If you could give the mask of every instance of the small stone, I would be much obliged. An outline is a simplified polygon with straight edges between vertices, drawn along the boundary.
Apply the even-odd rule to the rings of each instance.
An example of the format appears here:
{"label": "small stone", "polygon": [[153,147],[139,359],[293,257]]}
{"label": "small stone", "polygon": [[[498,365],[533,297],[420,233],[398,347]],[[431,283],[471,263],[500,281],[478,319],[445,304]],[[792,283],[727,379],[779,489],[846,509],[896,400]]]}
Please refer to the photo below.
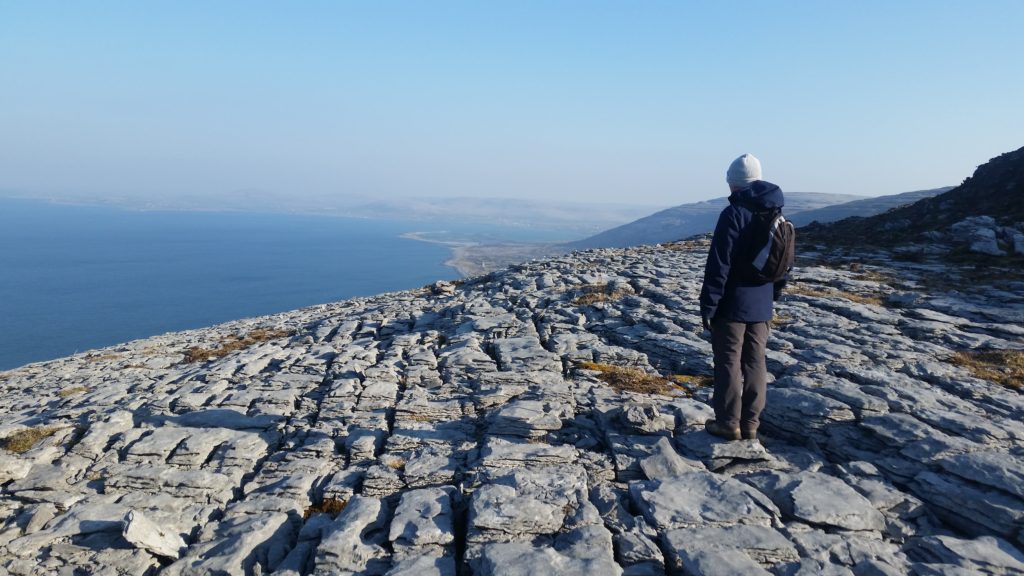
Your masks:
{"label": "small stone", "polygon": [[133,510],[125,516],[125,523],[122,533],[123,537],[130,543],[163,558],[175,560],[180,558],[186,547],[186,543],[180,535],[162,529],[137,511]]}
{"label": "small stone", "polygon": [[678,476],[683,473],[702,469],[696,463],[686,460],[679,455],[666,437],[661,437],[655,446],[655,453],[641,460],[640,465],[646,477],[650,480],[664,480]]}
{"label": "small stone", "polygon": [[447,545],[454,540],[451,499],[454,488],[445,486],[444,488],[427,488],[408,491],[403,494],[390,526],[389,540],[397,546]]}

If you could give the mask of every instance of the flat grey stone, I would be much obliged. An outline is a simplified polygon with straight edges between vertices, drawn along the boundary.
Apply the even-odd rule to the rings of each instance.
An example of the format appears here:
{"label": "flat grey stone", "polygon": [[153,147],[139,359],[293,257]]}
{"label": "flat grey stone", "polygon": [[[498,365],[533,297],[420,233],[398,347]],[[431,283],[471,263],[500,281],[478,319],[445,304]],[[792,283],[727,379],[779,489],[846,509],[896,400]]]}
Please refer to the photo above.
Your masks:
{"label": "flat grey stone", "polygon": [[619,420],[627,432],[635,434],[655,434],[673,427],[667,424],[656,404],[630,402],[619,411]]}
{"label": "flat grey stone", "polygon": [[761,416],[762,426],[797,437],[803,437],[832,423],[852,421],[856,418],[850,406],[838,401],[807,390],[769,387],[765,408]]}
{"label": "flat grey stone", "polygon": [[390,526],[389,539],[396,546],[446,545],[454,541],[451,497],[454,489],[450,487],[443,488],[426,488],[404,492],[397,507]]}
{"label": "flat grey stone", "polygon": [[213,573],[243,576],[250,574],[255,566],[266,562],[265,555],[269,547],[285,544],[291,537],[291,526],[287,513],[269,512],[257,515],[240,515],[227,518],[213,526],[208,538],[190,546],[184,557],[167,567],[162,573],[172,576],[188,576]]}
{"label": "flat grey stone", "polygon": [[532,576],[538,574],[598,574],[615,576],[622,574],[622,569],[611,557],[611,539],[609,534],[606,542],[601,543],[607,552],[595,557],[583,554],[571,544],[556,542],[555,547],[535,547],[526,543],[492,543],[482,545],[475,574],[498,576]]}
{"label": "flat grey stone", "polygon": [[664,558],[663,554],[657,543],[639,530],[634,529],[615,536],[615,545],[618,563],[627,568],[637,565],[648,565],[654,568],[660,568],[660,574],[665,574]]}
{"label": "flat grey stone", "polygon": [[658,528],[662,530],[700,526],[721,526],[739,523],[770,526],[779,515],[778,509],[767,497],[744,483],[707,472],[689,472],[668,480],[658,481],[634,482],[630,484],[630,493],[635,505],[642,511],[645,518]]}
{"label": "flat grey stone", "polygon": [[151,417],[146,420],[157,425],[169,423],[185,427],[214,428],[220,427],[238,430],[262,430],[271,428],[283,420],[282,416],[270,415],[248,416],[235,410],[227,409],[208,409],[190,412],[175,416],[160,415]]}
{"label": "flat grey stone", "polygon": [[562,425],[562,416],[561,411],[551,404],[542,401],[532,400],[517,400],[504,405],[488,416],[490,434],[509,435],[525,437],[541,436],[549,431],[561,429]]}
{"label": "flat grey stone", "polygon": [[804,472],[793,474],[777,472],[767,472],[747,479],[770,496],[784,514],[810,524],[855,531],[879,531],[885,528],[885,517],[872,506],[871,502],[843,481],[833,476],[817,472]]}
{"label": "flat grey stone", "polygon": [[865,565],[870,564],[885,573],[897,568],[897,573],[904,573],[908,571],[906,558],[898,546],[892,542],[869,535],[860,535],[852,533],[829,533],[818,529],[793,531],[790,537],[804,559],[816,560],[829,565],[836,564],[847,567],[858,573],[866,569]]}
{"label": "flat grey stone", "polygon": [[1017,534],[1020,526],[1024,519],[1024,501],[1000,491],[989,490],[956,476],[923,471],[914,476],[911,486],[916,496],[930,505],[932,512],[959,529],[978,535],[991,534],[1012,538]]}
{"label": "flat grey stone", "polygon": [[770,454],[760,442],[744,440],[738,441],[725,441],[710,434],[703,430],[697,430],[677,437],[677,442],[686,452],[694,455],[701,459],[711,471],[719,471],[727,469],[731,471],[740,467],[755,469],[774,468],[781,465],[774,456]]}
{"label": "flat grey stone", "polygon": [[27,476],[33,465],[32,460],[21,458],[11,454],[0,452],[0,485],[4,484],[12,480],[21,480]]}
{"label": "flat grey stone", "polygon": [[387,554],[383,547],[384,534],[376,534],[385,522],[386,510],[379,499],[358,496],[354,496],[332,524],[324,528],[321,542],[316,551],[313,574],[319,575],[357,573],[383,573],[390,563],[387,559]]}
{"label": "flat grey stone", "polygon": [[685,472],[703,469],[698,464],[685,459],[678,454],[667,437],[661,437],[655,446],[655,453],[641,460],[640,466],[648,480],[664,480],[678,476]]}
{"label": "flat grey stone", "polygon": [[560,358],[544,349],[535,338],[525,337],[507,338],[494,340],[492,344],[501,369],[507,371],[530,371],[534,370],[556,372],[561,372],[562,366]]}
{"label": "flat grey stone", "polygon": [[1024,574],[1024,553],[1004,540],[988,536],[984,536],[973,539],[964,539],[942,535],[937,535],[913,539],[906,547],[907,555],[924,562],[956,565],[971,570],[975,570],[987,574]]}
{"label": "flat grey stone", "polygon": [[163,529],[137,511],[132,510],[126,515],[122,535],[126,541],[135,546],[143,549],[157,556],[168,559],[175,560],[181,557],[187,545],[180,535]]}
{"label": "flat grey stone", "polygon": [[675,408],[677,417],[681,426],[685,428],[692,427],[698,427],[702,428],[706,421],[714,418],[714,411],[710,405],[690,399],[677,399],[672,402],[672,406]]}
{"label": "flat grey stone", "polygon": [[942,459],[939,463],[945,471],[965,479],[1010,493],[1024,499],[1024,462],[1021,458],[996,452],[972,452],[970,453],[953,455]]}
{"label": "flat grey stone", "polygon": [[585,497],[585,485],[580,473],[562,468],[552,468],[531,471],[519,470],[495,478],[491,483],[480,487],[473,494],[470,505],[470,525],[481,533],[484,538],[513,539],[530,534],[550,534],[558,531],[563,525],[572,505],[578,505]]}
{"label": "flat grey stone", "polygon": [[665,533],[665,541],[678,556],[691,555],[699,550],[708,549],[732,550],[746,555],[763,566],[769,567],[785,562],[797,561],[799,557],[796,547],[780,533],[770,527],[745,525],[736,525],[724,527],[708,527],[674,530]]}
{"label": "flat grey stone", "polygon": [[812,473],[800,475],[789,491],[789,496],[793,502],[793,516],[814,524],[825,525],[851,530],[882,530],[885,524],[883,516],[873,507],[869,501],[839,479],[823,474]]}
{"label": "flat grey stone", "polygon": [[398,560],[384,576],[456,576],[456,565],[454,556],[443,556],[439,554],[424,554]]}
{"label": "flat grey stone", "polygon": [[748,556],[744,554],[739,554],[734,550],[714,548],[710,549],[686,550],[678,552],[683,571],[687,574],[699,574],[705,576],[734,576],[739,574],[755,576],[767,576],[771,574]]}
{"label": "flat grey stone", "polygon": [[63,538],[86,535],[101,532],[119,537],[123,528],[125,515],[129,512],[124,506],[113,503],[111,498],[101,498],[81,501],[63,514],[57,516],[45,524],[42,530],[27,534],[8,543],[6,547],[7,552],[15,556],[37,555],[39,550]]}

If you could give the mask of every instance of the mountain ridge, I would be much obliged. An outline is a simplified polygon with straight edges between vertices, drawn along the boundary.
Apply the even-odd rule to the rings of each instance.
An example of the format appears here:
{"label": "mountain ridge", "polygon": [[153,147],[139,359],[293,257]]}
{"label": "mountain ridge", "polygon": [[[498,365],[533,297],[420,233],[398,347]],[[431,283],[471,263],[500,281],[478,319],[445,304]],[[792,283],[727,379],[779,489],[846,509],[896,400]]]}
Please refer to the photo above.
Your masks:
{"label": "mountain ridge", "polygon": [[862,199],[811,210],[805,210],[787,215],[788,219],[798,226],[802,226],[816,222],[820,224],[833,222],[853,216],[867,217],[882,213],[902,206],[952,190],[952,186],[933,189],[919,190]]}
{"label": "mountain ridge", "polygon": [[[719,214],[728,204],[727,196],[708,200],[671,207],[583,239],[563,244],[569,249],[608,248],[660,243],[673,241],[713,230]],[[810,192],[786,192],[787,214],[795,214],[801,211],[820,208],[863,198],[859,196]]]}
{"label": "mountain ridge", "polygon": [[992,219],[992,225],[988,228],[994,236],[1007,233],[1002,230],[993,230],[1000,226],[1024,229],[1024,147],[1000,155],[979,166],[972,175],[950,191],[869,218],[850,218],[829,224],[810,225],[803,228],[804,237],[816,242],[846,245],[856,243],[874,246],[890,246],[937,239],[952,233],[954,225],[967,219],[980,216]]}

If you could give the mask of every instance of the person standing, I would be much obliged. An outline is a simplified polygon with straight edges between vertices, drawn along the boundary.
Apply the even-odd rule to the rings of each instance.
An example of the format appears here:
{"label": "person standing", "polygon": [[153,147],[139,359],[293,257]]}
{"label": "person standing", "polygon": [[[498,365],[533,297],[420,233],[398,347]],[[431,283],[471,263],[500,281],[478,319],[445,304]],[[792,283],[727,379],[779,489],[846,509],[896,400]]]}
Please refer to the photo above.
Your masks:
{"label": "person standing", "polygon": [[715,419],[706,421],[705,428],[709,433],[729,440],[756,439],[760,414],[765,405],[767,374],[765,352],[774,301],[778,299],[785,282],[760,282],[747,278],[744,260],[747,248],[754,241],[752,224],[757,214],[783,208],[784,194],[777,185],[763,181],[760,161],[751,154],[743,154],[729,165],[726,181],[730,188],[729,205],[720,214],[708,254],[700,297],[700,308],[703,327],[711,332],[714,367],[713,404]]}

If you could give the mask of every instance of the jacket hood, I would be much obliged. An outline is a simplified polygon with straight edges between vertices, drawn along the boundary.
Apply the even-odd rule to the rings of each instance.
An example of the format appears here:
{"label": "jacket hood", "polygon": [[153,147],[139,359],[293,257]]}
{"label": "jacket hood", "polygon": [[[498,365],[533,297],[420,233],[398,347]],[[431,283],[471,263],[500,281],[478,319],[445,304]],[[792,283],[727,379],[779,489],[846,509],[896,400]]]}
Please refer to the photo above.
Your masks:
{"label": "jacket hood", "polygon": [[784,207],[784,196],[782,190],[776,185],[766,181],[759,180],[752,183],[748,186],[732,193],[729,198],[730,203],[738,203],[753,209],[758,210],[780,208]]}

